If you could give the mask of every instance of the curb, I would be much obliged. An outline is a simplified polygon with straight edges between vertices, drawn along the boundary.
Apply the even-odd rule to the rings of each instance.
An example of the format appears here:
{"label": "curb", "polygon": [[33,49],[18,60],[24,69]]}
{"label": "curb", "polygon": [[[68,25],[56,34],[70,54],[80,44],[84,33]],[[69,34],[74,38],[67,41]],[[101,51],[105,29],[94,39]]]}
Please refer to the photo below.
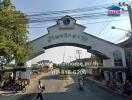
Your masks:
{"label": "curb", "polygon": [[86,77],[87,79],[93,82],[99,86],[109,91],[119,95],[123,95],[117,91],[117,92],[113,90],[112,90],[109,88],[105,86],[101,83],[93,79]]}
{"label": "curb", "polygon": [[0,96],[1,94],[12,93],[12,91],[1,91],[0,89]]}

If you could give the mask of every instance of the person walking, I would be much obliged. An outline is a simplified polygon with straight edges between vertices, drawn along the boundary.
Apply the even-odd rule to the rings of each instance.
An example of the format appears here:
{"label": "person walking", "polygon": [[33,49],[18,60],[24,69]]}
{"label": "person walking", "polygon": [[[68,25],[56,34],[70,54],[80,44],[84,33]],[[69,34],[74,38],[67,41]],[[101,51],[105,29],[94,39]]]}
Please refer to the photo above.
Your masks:
{"label": "person walking", "polygon": [[39,80],[37,85],[37,89],[38,91],[36,99],[40,98],[40,100],[43,100],[42,92],[46,89],[45,88],[41,81]]}

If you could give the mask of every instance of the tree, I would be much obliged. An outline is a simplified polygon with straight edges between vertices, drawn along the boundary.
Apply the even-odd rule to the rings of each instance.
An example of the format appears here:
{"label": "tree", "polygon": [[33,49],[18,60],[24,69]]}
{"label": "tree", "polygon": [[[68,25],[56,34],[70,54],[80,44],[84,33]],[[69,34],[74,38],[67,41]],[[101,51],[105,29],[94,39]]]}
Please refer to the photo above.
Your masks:
{"label": "tree", "polygon": [[12,5],[11,0],[3,0],[3,1],[0,5],[0,65],[7,64],[11,62],[14,59],[17,65],[19,65],[25,61],[27,54],[27,46],[26,43],[28,30],[27,32],[27,19],[25,14],[21,12],[16,10],[14,6]]}

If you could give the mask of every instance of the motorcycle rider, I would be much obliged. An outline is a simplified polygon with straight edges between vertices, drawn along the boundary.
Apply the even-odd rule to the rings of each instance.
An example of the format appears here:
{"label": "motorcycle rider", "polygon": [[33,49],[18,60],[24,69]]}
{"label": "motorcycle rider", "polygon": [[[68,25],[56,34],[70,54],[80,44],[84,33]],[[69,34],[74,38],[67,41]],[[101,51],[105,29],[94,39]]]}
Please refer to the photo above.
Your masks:
{"label": "motorcycle rider", "polygon": [[79,84],[79,87],[82,91],[84,87],[84,82],[82,77],[81,76],[78,80]]}

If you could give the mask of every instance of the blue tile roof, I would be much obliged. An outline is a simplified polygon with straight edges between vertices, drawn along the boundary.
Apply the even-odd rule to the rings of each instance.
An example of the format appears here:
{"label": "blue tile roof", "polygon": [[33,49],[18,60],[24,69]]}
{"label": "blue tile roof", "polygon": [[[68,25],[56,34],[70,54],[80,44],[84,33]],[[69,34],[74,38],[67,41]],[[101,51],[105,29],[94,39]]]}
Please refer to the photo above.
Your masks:
{"label": "blue tile roof", "polygon": [[113,5],[108,7],[105,9],[112,10],[118,10],[122,9],[118,6]]}

